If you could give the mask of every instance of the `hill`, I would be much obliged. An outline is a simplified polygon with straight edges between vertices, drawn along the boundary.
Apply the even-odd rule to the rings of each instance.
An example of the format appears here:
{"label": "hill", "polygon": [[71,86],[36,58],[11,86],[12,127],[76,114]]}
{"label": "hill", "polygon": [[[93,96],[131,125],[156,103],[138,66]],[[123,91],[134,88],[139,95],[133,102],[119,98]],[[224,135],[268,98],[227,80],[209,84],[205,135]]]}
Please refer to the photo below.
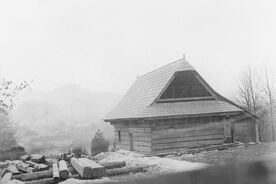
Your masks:
{"label": "hill", "polygon": [[[94,92],[72,84],[60,87],[48,92],[40,93],[36,92],[34,99],[31,98],[29,93],[27,100],[22,102],[12,111],[11,116],[17,127],[17,134],[20,141],[25,145],[30,143],[39,142],[38,140],[43,140],[47,136],[48,143],[57,144],[57,136],[60,142],[58,144],[79,144],[80,140],[87,147],[95,132],[98,128],[103,130],[107,138],[112,141],[113,134],[113,127],[102,121],[104,115],[110,111],[118,102],[121,97],[120,95],[108,93]],[[27,133],[32,131],[32,134]]]}

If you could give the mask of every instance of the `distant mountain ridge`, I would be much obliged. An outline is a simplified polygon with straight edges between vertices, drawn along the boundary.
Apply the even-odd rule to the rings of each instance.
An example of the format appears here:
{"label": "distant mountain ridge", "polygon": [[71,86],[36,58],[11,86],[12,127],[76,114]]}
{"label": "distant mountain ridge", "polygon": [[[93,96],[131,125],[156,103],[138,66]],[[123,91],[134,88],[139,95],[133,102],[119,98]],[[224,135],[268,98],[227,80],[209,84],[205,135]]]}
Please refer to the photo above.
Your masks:
{"label": "distant mountain ridge", "polygon": [[114,94],[110,93],[98,92],[93,92],[87,89],[78,86],[73,84],[69,84],[55,89],[51,91],[45,93],[39,94],[36,93],[34,100],[30,96],[28,101],[24,101],[20,104],[12,111],[11,116],[13,120],[16,124],[28,127],[32,129],[38,130],[44,127],[55,127],[60,125],[65,126],[79,125],[84,126],[89,126],[89,125],[102,123],[102,120],[106,113],[107,113],[117,104],[121,97],[121,95]]}

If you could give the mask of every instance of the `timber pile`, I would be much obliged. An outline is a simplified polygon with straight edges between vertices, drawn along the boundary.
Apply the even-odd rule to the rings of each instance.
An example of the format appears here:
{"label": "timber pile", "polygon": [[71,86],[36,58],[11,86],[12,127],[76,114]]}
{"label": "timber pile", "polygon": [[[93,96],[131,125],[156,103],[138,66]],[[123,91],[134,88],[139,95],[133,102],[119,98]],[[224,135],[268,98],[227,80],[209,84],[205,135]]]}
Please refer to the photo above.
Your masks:
{"label": "timber pile", "polygon": [[65,153],[58,156],[45,157],[44,155],[35,154],[31,155],[23,155],[20,160],[6,161],[0,163],[0,183],[15,184],[55,184],[70,178],[79,179],[91,179],[89,180],[97,179],[108,176],[122,175],[139,172],[144,172],[146,168],[136,167],[131,167],[127,166],[125,161],[103,163],[99,163],[95,160],[91,160],[89,156],[86,156],[82,158],[75,158],[75,155],[70,153]]}
{"label": "timber pile", "polygon": [[36,163],[32,161],[26,161],[24,162],[28,164],[36,170],[39,171],[47,170],[49,167],[48,165],[41,163]]}

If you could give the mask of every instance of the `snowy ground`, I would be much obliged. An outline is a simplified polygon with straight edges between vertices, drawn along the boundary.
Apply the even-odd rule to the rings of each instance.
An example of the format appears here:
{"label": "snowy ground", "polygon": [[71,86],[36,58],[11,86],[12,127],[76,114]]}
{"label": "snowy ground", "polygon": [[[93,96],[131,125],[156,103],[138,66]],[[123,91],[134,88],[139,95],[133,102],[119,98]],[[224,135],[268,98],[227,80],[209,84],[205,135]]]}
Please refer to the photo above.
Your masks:
{"label": "snowy ground", "polygon": [[[115,152],[110,152],[102,153],[96,156],[97,160],[101,163],[109,162],[122,161],[126,161],[126,165],[132,167],[147,167],[147,172],[145,173],[138,173],[129,175],[121,176],[116,176],[111,178],[109,179],[115,180],[120,180],[118,181],[136,178],[143,176],[153,175],[157,175],[167,173],[183,171],[188,171],[203,168],[207,166],[207,164],[198,163],[194,163],[182,160],[178,160],[169,158],[151,157],[146,157],[140,154],[139,154],[124,150],[119,150]],[[81,184],[87,184],[92,183],[92,181],[86,180],[81,180],[70,179],[61,183],[63,184],[74,184],[72,183]],[[110,180],[108,179],[110,178],[105,178],[102,180]]]}
{"label": "snowy ground", "polygon": [[[105,178],[104,181],[109,179],[121,181],[135,178],[139,178],[150,175],[150,176],[155,175],[172,172],[184,171],[193,170],[205,167],[208,165],[213,165],[224,164],[243,161],[258,160],[264,158],[276,158],[276,143],[263,143],[261,144],[245,144],[238,147],[231,148],[226,150],[218,151],[213,151],[203,152],[195,154],[184,154],[180,156],[169,155],[165,158],[155,157],[145,157],[142,155],[128,151],[122,150],[115,152],[102,153],[96,156],[100,163],[106,162],[121,161],[126,161],[127,166],[148,166],[148,171],[145,173],[139,173],[122,176],[118,176],[110,178]],[[68,180],[62,184],[92,184],[91,181],[72,180]]]}
{"label": "snowy ground", "polygon": [[161,174],[171,172],[175,172],[192,170],[199,169],[207,166],[205,165],[207,164],[197,163],[192,163],[187,161],[181,160],[177,160],[169,158],[151,157],[146,157],[140,154],[139,154],[124,150],[120,150],[116,152],[102,153],[96,156],[96,157],[99,161],[99,163],[109,162],[120,161],[126,161],[126,165],[135,167],[136,166],[143,166],[148,167],[148,172],[154,174]]}

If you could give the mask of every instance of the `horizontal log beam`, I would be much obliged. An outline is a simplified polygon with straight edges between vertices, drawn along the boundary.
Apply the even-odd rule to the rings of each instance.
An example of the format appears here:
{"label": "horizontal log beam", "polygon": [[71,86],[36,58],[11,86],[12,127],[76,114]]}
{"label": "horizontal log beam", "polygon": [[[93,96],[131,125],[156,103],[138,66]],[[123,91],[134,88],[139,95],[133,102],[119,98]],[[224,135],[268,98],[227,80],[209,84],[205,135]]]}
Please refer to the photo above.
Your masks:
{"label": "horizontal log beam", "polygon": [[223,129],[219,129],[217,130],[198,130],[186,132],[178,133],[173,133],[175,134],[164,132],[162,135],[161,133],[157,135],[158,134],[152,135],[152,140],[160,139],[179,138],[183,138],[197,136],[205,136],[217,134],[218,135],[222,135],[224,134],[224,130]]}
{"label": "horizontal log beam", "polygon": [[192,142],[206,140],[214,140],[219,139],[223,140],[224,139],[224,135],[222,134],[213,134],[209,135],[198,135],[187,137],[174,138],[162,139],[154,139],[152,143],[153,145],[160,144],[174,143],[178,143],[183,142],[185,144],[187,142]]}
{"label": "horizontal log beam", "polygon": [[221,144],[225,142],[224,141],[223,139],[213,139],[211,140],[207,140],[197,141],[182,143],[184,142],[176,143],[170,143],[163,145],[164,144],[159,144],[153,145],[153,149],[156,150],[173,149],[189,148],[198,147],[205,145]]}

